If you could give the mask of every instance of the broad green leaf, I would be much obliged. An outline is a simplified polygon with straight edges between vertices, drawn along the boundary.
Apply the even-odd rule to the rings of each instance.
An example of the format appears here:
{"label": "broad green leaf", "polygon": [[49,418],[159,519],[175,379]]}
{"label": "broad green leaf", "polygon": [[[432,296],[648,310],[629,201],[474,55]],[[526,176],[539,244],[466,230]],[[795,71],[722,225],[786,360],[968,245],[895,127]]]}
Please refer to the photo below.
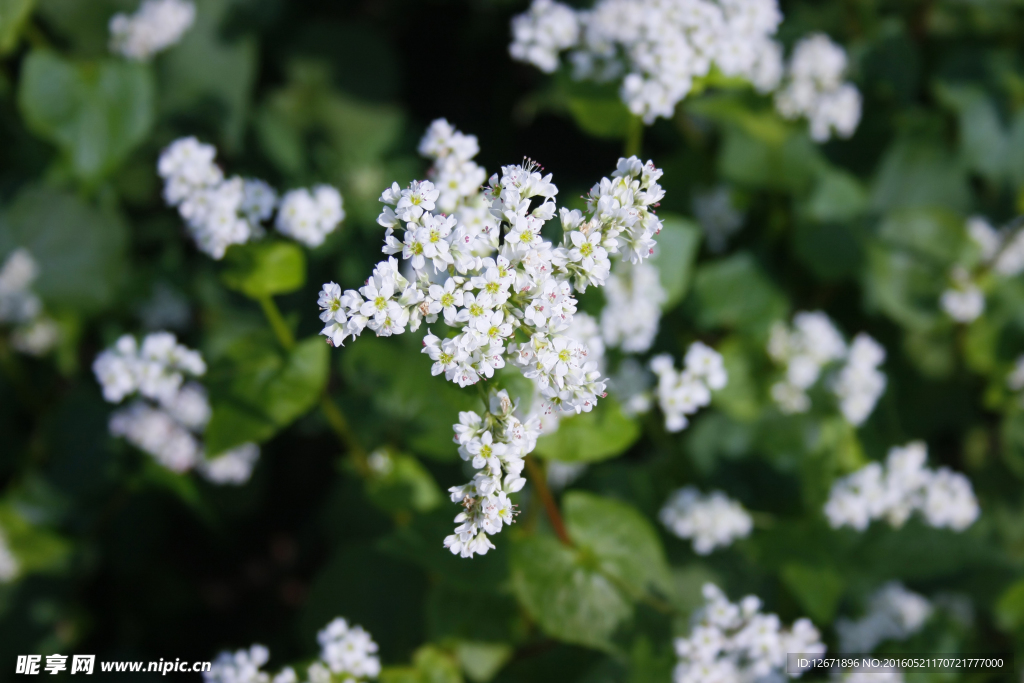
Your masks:
{"label": "broad green leaf", "polygon": [[786,586],[797,599],[807,614],[818,624],[832,623],[845,587],[844,579],[832,568],[811,566],[799,563],[789,563],[782,568],[781,576]]}
{"label": "broad green leaf", "polygon": [[657,237],[657,246],[656,253],[649,261],[658,268],[661,283],[667,298],[661,307],[667,311],[683,300],[689,288],[692,277],[694,264],[703,234],[699,226],[684,218],[669,214],[660,214],[663,221],[663,230]]}
{"label": "broad green leaf", "polygon": [[811,220],[798,220],[792,233],[793,248],[796,256],[813,274],[823,281],[830,282],[851,278],[860,273],[864,262],[864,249],[860,235],[849,224],[835,223],[822,224]]}
{"label": "broad green leaf", "polygon": [[786,192],[802,192],[809,188],[824,164],[824,159],[816,146],[805,133],[792,134],[780,142],[767,142],[754,136],[745,128],[730,126],[725,129],[724,146],[718,158],[719,172],[727,179],[740,185]]}
{"label": "broad green leaf", "polygon": [[574,543],[597,557],[604,571],[637,594],[654,588],[668,594],[670,584],[669,571],[658,537],[648,520],[634,508],[625,503],[580,491],[570,491],[563,497],[563,508],[567,530]]}
{"label": "broad green leaf", "polygon": [[931,329],[939,320],[938,300],[947,283],[945,270],[930,264],[905,251],[888,248],[881,244],[869,245],[867,252],[868,267],[864,280],[867,308],[881,311],[906,327],[925,330]]}
{"label": "broad green leaf", "polygon": [[289,293],[297,290],[305,284],[306,268],[306,259],[303,251],[296,243],[281,241],[261,241],[240,245],[232,245],[225,254],[225,269],[221,277],[227,286],[252,298],[257,299],[266,296]]}
{"label": "broad green leaf", "polygon": [[653,589],[667,595],[672,591],[668,567],[656,534],[647,520],[628,504],[573,490],[565,495],[563,503],[566,526],[574,545],[570,549],[549,536],[531,536],[516,542],[512,550],[511,566],[513,587],[522,605],[549,635],[564,641],[601,649],[610,649],[612,635],[633,613],[632,602]]}
{"label": "broad green leaf", "polygon": [[71,543],[47,528],[33,525],[9,503],[0,504],[0,526],[3,530],[8,547],[18,562],[18,576],[35,572],[58,572],[68,566],[73,548]]}
{"label": "broad green leaf", "polygon": [[557,91],[556,100],[564,105],[582,131],[595,137],[606,139],[621,139],[626,135],[631,123],[632,114],[623,102],[617,88],[612,84],[602,84],[572,79],[564,73],[559,73],[556,82]]}
{"label": "broad green leaf", "polygon": [[252,36],[226,38],[222,26],[232,4],[229,0],[207,0],[197,4],[196,21],[180,42],[160,57],[159,66],[161,85],[161,113],[204,119],[212,127],[218,127],[224,143],[231,150],[241,145],[249,112],[252,90],[257,75],[258,43]]}
{"label": "broad green leaf", "polygon": [[367,388],[363,395],[386,420],[380,427],[391,433],[401,433],[409,450],[419,456],[427,456],[441,460],[458,459],[457,449],[452,442],[452,425],[457,422],[459,411],[479,409],[476,392],[463,391],[441,376],[431,377],[430,360],[420,352],[422,344],[411,336],[387,339],[364,335],[356,341],[349,344],[340,355],[344,374],[351,386]]}
{"label": "broad green leaf", "polygon": [[272,347],[245,345],[240,355],[244,360],[222,376],[211,392],[212,416],[206,432],[206,448],[212,455],[249,441],[263,441],[312,409],[319,400],[327,379],[329,348],[318,335],[301,341],[287,355]]}
{"label": "broad green leaf", "polygon": [[624,415],[618,403],[609,396],[599,401],[593,410],[563,419],[554,433],[542,436],[538,441],[535,453],[542,457],[565,462],[595,462],[614,457],[623,453],[639,438],[640,428],[636,421]]}
{"label": "broad green leaf", "polygon": [[965,210],[969,203],[968,179],[962,161],[948,151],[939,140],[908,138],[896,142],[888,148],[875,178],[871,199],[871,209],[881,213],[904,207],[939,207],[959,211]]}
{"label": "broad green leaf", "polygon": [[513,649],[510,645],[502,643],[488,643],[468,641],[461,641],[456,644],[455,649],[456,656],[468,679],[476,683],[486,683],[492,679],[505,664],[510,660],[514,653]]}
{"label": "broad green leaf", "polygon": [[995,613],[997,622],[1004,631],[1011,632],[1024,632],[1024,578],[1012,584],[1002,592],[995,605]]}
{"label": "broad green leaf", "polygon": [[1008,136],[1001,121],[995,104],[982,88],[975,86],[964,86],[938,82],[935,89],[940,102],[957,113],[959,120],[959,142],[961,155],[968,167],[994,181],[1000,181],[1008,165]]}
{"label": "broad green leaf", "polygon": [[423,513],[435,508],[446,500],[432,476],[415,457],[383,449],[371,455],[371,468],[375,460],[380,463],[379,472],[376,467],[366,481],[367,498],[383,510],[391,513],[412,512]]}
{"label": "broad green leaf", "polygon": [[29,129],[59,147],[76,176],[93,183],[117,167],[149,133],[154,117],[154,87],[151,73],[146,65],[122,60],[104,60],[94,63],[69,61],[48,50],[34,50],[23,63],[18,98],[19,105]]}
{"label": "broad green leaf", "polygon": [[57,312],[90,313],[109,305],[113,300],[123,274],[127,231],[120,217],[108,210],[102,211],[85,204],[75,196],[44,187],[30,187],[23,190],[0,216],[0,261],[16,247],[25,247],[39,266],[39,276],[32,286],[44,301],[47,310]]}
{"label": "broad green leaf", "polygon": [[904,209],[890,213],[882,222],[878,229],[878,235],[889,245],[905,249],[942,266],[952,265],[968,246],[963,221],[958,215],[939,209]]}
{"label": "broad green leaf", "polygon": [[634,614],[631,602],[608,577],[600,571],[600,563],[594,556],[566,547],[550,536],[540,535],[517,540],[513,545],[511,559],[512,585],[523,607],[548,635],[566,642],[601,649],[610,649],[611,639],[617,628]]}
{"label": "broad green leaf", "polygon": [[843,222],[852,220],[862,215],[868,207],[868,198],[867,191],[856,177],[842,170],[826,166],[818,176],[812,193],[804,206],[804,211],[810,219],[820,222]]}
{"label": "broad green leaf", "polygon": [[740,97],[725,94],[714,95],[688,100],[685,105],[687,111],[712,120],[735,127],[751,138],[770,147],[781,148],[795,131],[793,127],[785,122],[771,110],[754,111],[749,102]]}
{"label": "broad green leaf", "polygon": [[17,44],[18,38],[22,27],[30,15],[35,4],[35,0],[0,0],[0,55],[10,52]]}
{"label": "broad green leaf", "polygon": [[730,257],[698,267],[694,281],[694,299],[697,323],[704,328],[727,327],[754,332],[765,332],[772,323],[785,317],[788,309],[786,299],[774,284],[763,272],[749,253],[742,252]]}

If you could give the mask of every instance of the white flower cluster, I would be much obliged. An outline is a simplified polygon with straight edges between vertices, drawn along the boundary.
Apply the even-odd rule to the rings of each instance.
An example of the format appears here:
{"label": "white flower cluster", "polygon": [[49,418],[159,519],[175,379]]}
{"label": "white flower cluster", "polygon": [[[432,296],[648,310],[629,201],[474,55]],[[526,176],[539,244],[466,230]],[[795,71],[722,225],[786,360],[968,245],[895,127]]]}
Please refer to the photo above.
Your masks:
{"label": "white flower cluster", "polygon": [[515,407],[507,392],[503,390],[490,395],[488,412],[482,417],[474,412],[460,412],[460,423],[455,425],[455,442],[459,444],[459,453],[463,460],[470,462],[477,472],[468,484],[449,488],[452,502],[463,504],[464,511],[455,518],[457,525],[454,534],[445,538],[444,545],[454,554],[469,558],[476,554],[484,554],[494,547],[487,536],[499,533],[504,525],[513,523],[516,511],[507,494],[518,492],[526,484],[522,474],[525,465],[524,458],[535,448],[540,429],[538,417],[521,421],[514,415]]}
{"label": "white flower cluster", "polygon": [[839,407],[846,420],[853,425],[860,425],[869,417],[887,384],[886,377],[878,368],[885,359],[885,350],[871,337],[863,333],[858,334],[849,348],[828,316],[821,312],[802,312],[795,315],[792,329],[779,321],[773,326],[768,343],[768,353],[775,362],[785,366],[785,377],[771,387],[772,398],[783,412],[789,414],[807,412],[810,408],[810,398],[806,393],[819,379],[825,366],[846,359],[846,364],[831,379],[828,385],[839,401]]}
{"label": "white flower cluster", "polygon": [[[344,618],[336,618],[317,634],[321,650],[319,658],[307,667],[307,683],[330,683],[334,681],[352,683],[378,678],[382,669],[377,653],[379,647],[361,626],[350,626]],[[263,645],[254,645],[248,650],[239,650],[235,652],[222,652],[213,663],[210,671],[204,673],[204,683],[299,683],[299,677],[293,667],[285,667],[274,676],[261,669],[269,661],[270,651]]]}
{"label": "white flower cluster", "polygon": [[753,528],[752,518],[743,507],[720,491],[715,491],[703,496],[696,487],[688,486],[674,492],[661,510],[659,516],[663,524],[675,535],[684,539],[692,539],[694,551],[701,555],[707,555],[717,547],[731,545],[734,540],[748,536]]}
{"label": "white flower cluster", "polygon": [[684,370],[676,370],[671,355],[661,354],[650,360],[650,368],[658,376],[658,383],[655,391],[659,406],[665,415],[665,428],[672,433],[686,429],[689,423],[687,416],[696,413],[700,408],[710,404],[712,391],[720,390],[726,386],[728,378],[721,355],[701,342],[693,342],[684,357]]}
{"label": "white flower cluster", "polygon": [[12,581],[17,577],[20,568],[20,564],[8,545],[6,534],[1,526],[0,528],[0,583],[7,583]]}
{"label": "white flower cluster", "polygon": [[860,93],[854,85],[843,80],[847,65],[846,51],[823,34],[813,34],[798,42],[787,66],[784,85],[775,95],[776,109],[785,117],[791,119],[806,117],[809,122],[811,138],[819,142],[827,141],[834,134],[847,139],[855,132],[861,117],[862,101]]}
{"label": "white flower cluster", "polygon": [[824,510],[832,527],[850,526],[859,531],[864,531],[873,520],[884,518],[894,527],[901,527],[915,511],[921,512],[927,524],[933,527],[963,531],[976,520],[980,513],[970,480],[964,475],[943,467],[933,470],[926,467],[927,449],[923,442],[913,442],[905,446],[890,449],[885,466],[878,462],[873,462],[834,483]]}
{"label": "white flower cluster", "polygon": [[109,22],[110,40],[110,50],[134,60],[146,60],[180,41],[185,32],[192,26],[195,18],[195,5],[190,0],[145,0],[133,16],[120,13],[114,15]]}
{"label": "white flower cluster", "polygon": [[836,630],[839,636],[841,652],[849,653],[871,653],[879,643],[888,640],[903,640],[917,633],[933,613],[933,607],[927,598],[909,590],[899,582],[889,582],[873,593],[869,600],[867,613],[862,618],[855,620],[840,618],[836,623]]}
{"label": "white flower cluster", "polygon": [[164,197],[168,204],[178,209],[199,249],[214,259],[221,259],[229,246],[248,242],[265,234],[264,224],[277,210],[276,227],[280,233],[310,247],[318,247],[345,217],[341,195],[335,188],[325,185],[317,186],[311,191],[303,189],[289,191],[278,203],[277,192],[264,181],[233,176],[227,179],[215,163],[216,149],[211,145],[201,143],[194,136],[177,140],[164,150],[158,162],[158,172],[165,182]]}
{"label": "white flower cluster", "polygon": [[950,274],[950,278],[952,286],[941,294],[939,302],[942,309],[955,321],[961,323],[969,323],[981,316],[985,309],[985,297],[983,292],[972,279],[967,270],[962,267],[955,267]]}
{"label": "white flower cluster", "polygon": [[788,630],[783,628],[777,615],[760,612],[761,600],[753,595],[746,596],[737,604],[731,603],[716,585],[708,583],[702,589],[707,604],[696,613],[690,636],[675,640],[675,649],[680,660],[673,673],[673,683],[745,683],[763,680],[775,680],[785,672],[787,653],[821,654],[825,652],[819,633],[808,619],[800,618]]}
{"label": "white flower cluster", "polygon": [[[605,381],[588,348],[568,334],[577,307],[574,292],[607,283],[613,253],[637,264],[652,254],[662,223],[650,208],[662,200],[661,170],[634,157],[620,160],[614,174],[594,185],[587,199],[587,211],[561,209],[562,244],[556,247],[541,236],[543,225],[555,216],[557,187],[532,163],[503,167],[481,194],[490,204],[490,222],[472,227],[461,223],[458,211],[448,216],[440,210],[441,190],[430,181],[414,181],[404,190],[395,183],[380,196],[385,209],[377,221],[386,228],[384,251],[404,259],[410,277],[403,276],[396,256],[380,262],[362,289],[342,291],[336,283],[324,284],[318,302],[329,343],[336,346],[370,328],[378,337],[418,330],[422,323],[443,323],[451,333],[443,338],[427,331],[423,350],[433,361],[432,372],[464,387],[491,377],[508,363],[541,388],[541,412],[589,412],[605,393]],[[450,173],[447,164],[475,173],[468,158],[476,153],[476,140],[455,131],[445,122],[434,122],[420,149],[435,159],[435,178]],[[480,199],[460,194],[454,203],[469,208]],[[473,554],[486,538],[471,547]]]}
{"label": "white flower cluster", "polygon": [[219,484],[241,484],[248,480],[260,452],[255,444],[247,443],[210,458],[205,457],[200,437],[212,415],[204,386],[194,381],[186,381],[186,376],[197,377],[205,374],[206,366],[200,354],[178,343],[174,335],[168,332],[158,332],[147,335],[140,346],[134,336],[125,335],[118,339],[114,346],[100,353],[93,364],[93,370],[108,402],[118,404],[137,392],[140,398],[111,415],[109,428],[112,435],[125,438],[129,443],[151,455],[158,463],[176,472],[184,472],[194,467],[209,481]]}
{"label": "white flower cluster", "polygon": [[660,281],[658,268],[648,263],[630,264],[623,263],[616,266],[607,283],[605,291],[606,304],[601,313],[601,329],[604,340],[609,347],[620,347],[624,352],[639,353],[649,350],[658,332],[661,315],[661,305],[666,301],[666,295]]}
{"label": "white flower cluster", "polygon": [[977,250],[979,261],[971,271],[961,265],[954,267],[950,274],[951,287],[943,292],[939,302],[942,309],[955,321],[961,323],[970,323],[982,315],[985,309],[985,296],[977,281],[979,276],[987,269],[1002,277],[1014,277],[1024,271],[1024,230],[997,230],[984,218],[975,216],[968,219],[965,227],[969,238]]}
{"label": "white flower cluster", "polygon": [[709,74],[713,67],[726,76],[745,78],[763,93],[777,87],[783,71],[781,48],[772,38],[782,17],[776,0],[599,0],[591,10],[577,10],[550,0],[535,0],[529,11],[513,19],[513,41],[509,51],[514,59],[531,63],[549,73],[557,69],[559,53],[569,49],[575,78],[602,81],[621,80],[620,95],[630,110],[650,124],[658,117],[671,118],[677,103],[689,94],[696,80]]}
{"label": "white flower cluster", "polygon": [[44,314],[41,299],[32,291],[31,286],[38,276],[38,266],[27,249],[17,248],[10,253],[0,267],[0,325],[12,325],[11,344],[18,351],[36,356],[46,355],[59,341],[59,329],[54,321]]}

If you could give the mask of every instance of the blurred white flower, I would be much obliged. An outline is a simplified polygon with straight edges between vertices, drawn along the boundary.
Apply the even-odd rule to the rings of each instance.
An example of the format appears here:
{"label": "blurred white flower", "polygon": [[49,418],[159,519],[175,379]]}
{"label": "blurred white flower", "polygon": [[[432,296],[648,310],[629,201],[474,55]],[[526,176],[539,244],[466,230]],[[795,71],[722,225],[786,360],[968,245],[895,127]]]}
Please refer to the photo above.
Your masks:
{"label": "blurred white flower", "polygon": [[145,0],[134,15],[114,14],[109,23],[111,51],[134,60],[143,61],[179,42],[184,34],[193,24],[195,17],[195,5],[190,0]]}

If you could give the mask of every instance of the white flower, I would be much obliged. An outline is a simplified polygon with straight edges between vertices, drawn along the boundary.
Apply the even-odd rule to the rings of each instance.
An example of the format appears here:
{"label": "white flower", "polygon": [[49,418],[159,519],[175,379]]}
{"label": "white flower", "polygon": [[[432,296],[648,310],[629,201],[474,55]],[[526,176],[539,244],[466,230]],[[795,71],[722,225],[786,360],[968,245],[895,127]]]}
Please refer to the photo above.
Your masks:
{"label": "white flower", "polygon": [[202,476],[209,481],[216,484],[223,484],[240,485],[246,483],[250,478],[260,454],[259,447],[253,443],[246,443],[214,456],[203,459],[197,465],[197,469]]}
{"label": "white flower", "polygon": [[657,267],[646,263],[636,264],[621,264],[616,267],[607,283],[605,291],[606,304],[601,313],[602,334],[607,345],[611,347],[620,347],[624,352],[640,353],[648,350],[653,343],[657,333],[661,316],[661,306],[667,298],[661,284]]}
{"label": "white flower", "polygon": [[282,198],[275,225],[279,232],[310,247],[320,246],[328,234],[334,231],[345,216],[340,193],[333,187],[322,185],[314,188],[312,193],[306,189],[289,190]]}
{"label": "white flower", "polygon": [[934,527],[963,531],[976,520],[980,512],[970,481],[963,475],[944,468],[934,471],[925,467],[927,452],[923,442],[914,442],[902,448],[895,447],[890,450],[885,468],[880,463],[870,463],[860,470],[835,482],[823,511],[834,528],[850,526],[860,531],[865,530],[872,520],[886,518],[892,526],[899,527],[916,511],[921,512],[926,523]]}
{"label": "white flower", "polygon": [[889,640],[904,640],[921,630],[934,611],[931,603],[924,597],[907,589],[900,582],[889,582],[877,590],[869,599],[867,612],[862,618],[855,620],[840,618],[835,625],[840,641],[840,650],[849,653],[871,653],[881,642]]}
{"label": "white flower", "polygon": [[591,10],[577,10],[550,0],[534,0],[528,12],[513,18],[510,52],[516,60],[530,62],[549,74],[557,69],[561,52],[568,50],[575,78],[603,82],[621,79],[620,93],[628,108],[650,125],[657,117],[671,118],[677,103],[688,95],[696,79],[708,74],[713,64],[725,75],[743,77],[764,93],[777,86],[782,73],[781,49],[771,39],[782,17],[775,0],[692,0],[688,2],[665,2],[661,0],[599,0]]}
{"label": "white flower", "polygon": [[966,270],[958,267],[953,270],[951,277],[953,287],[944,291],[940,298],[940,305],[945,312],[956,321],[962,323],[971,323],[985,311],[985,297],[980,288],[971,280],[970,276]]}
{"label": "white flower", "polygon": [[195,5],[188,0],[145,0],[134,15],[114,14],[109,23],[111,51],[132,59],[143,61],[177,43],[194,22],[195,16]]}
{"label": "white flower", "polygon": [[40,314],[43,305],[30,288],[38,276],[38,266],[27,249],[17,248],[8,255],[0,269],[0,323],[27,323]]}
{"label": "white flower", "polygon": [[786,72],[786,84],[775,96],[776,109],[786,118],[793,119],[803,116],[809,120],[811,137],[818,142],[827,141],[834,133],[843,138],[849,138],[857,128],[861,115],[861,95],[854,86],[842,81],[847,64],[846,52],[823,34],[814,34],[801,40],[795,47]]}
{"label": "white flower", "polygon": [[367,632],[359,626],[349,626],[344,618],[336,618],[317,634],[317,638],[321,648],[320,658],[334,674],[356,678],[375,678],[381,673],[381,664],[376,654],[378,647]]}
{"label": "white flower", "polygon": [[138,448],[148,453],[162,465],[176,472],[183,472],[196,465],[201,453],[200,444],[194,436],[164,411],[152,407],[140,401],[114,413],[111,417],[109,427],[112,435],[122,437]]}
{"label": "white flower", "polygon": [[205,683],[270,683],[270,675],[262,671],[262,667],[269,661],[269,650],[263,645],[254,645],[248,650],[239,650],[233,653],[229,652],[221,652],[213,662],[211,669],[203,674]]}
{"label": "white flower", "polygon": [[752,519],[740,504],[730,499],[721,492],[716,491],[704,496],[694,487],[685,487],[674,492],[659,513],[659,518],[672,533],[681,538],[692,539],[695,552],[701,555],[707,555],[716,547],[729,545],[736,539],[748,536],[753,527]]}
{"label": "white flower", "polygon": [[688,417],[710,403],[712,390],[723,389],[727,382],[727,374],[719,354],[700,342],[695,342],[690,348],[686,357],[686,369],[681,372],[676,370],[672,358],[666,354],[661,354],[653,358],[650,363],[650,368],[658,376],[658,383],[655,391],[659,406],[665,415],[665,428],[671,432],[681,431],[689,425]]}
{"label": "white flower", "polygon": [[733,683],[741,681],[756,681],[779,680],[786,669],[787,653],[823,654],[825,650],[818,632],[808,619],[798,619],[789,630],[783,628],[777,615],[760,613],[761,601],[754,595],[747,596],[738,604],[731,603],[720,589],[709,583],[702,588],[706,604],[693,616],[693,626],[688,637],[675,639],[675,648],[679,661],[673,673],[673,683]]}

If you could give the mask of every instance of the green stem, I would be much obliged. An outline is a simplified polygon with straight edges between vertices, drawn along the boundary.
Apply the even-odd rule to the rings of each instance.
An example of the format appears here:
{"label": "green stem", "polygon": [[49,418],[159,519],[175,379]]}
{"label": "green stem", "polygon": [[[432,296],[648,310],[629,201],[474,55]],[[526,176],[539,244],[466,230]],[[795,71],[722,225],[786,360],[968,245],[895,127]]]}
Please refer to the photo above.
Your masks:
{"label": "green stem", "polygon": [[[348,451],[357,471],[364,476],[369,473],[368,456],[365,450],[358,441],[344,413],[330,397],[326,386],[320,398],[320,406],[326,420],[331,428]],[[291,351],[296,345],[296,340],[279,309],[271,296],[265,295],[257,299],[278,341],[284,350]]]}
{"label": "green stem", "polygon": [[281,346],[286,350],[290,350],[294,348],[296,342],[293,334],[289,328],[276,304],[270,295],[264,295],[257,298],[271,327]]}
{"label": "green stem", "polygon": [[340,440],[347,448],[352,459],[353,464],[359,473],[365,476],[369,474],[368,455],[356,438],[343,412],[330,397],[325,390],[320,403],[322,411],[328,423]]}
{"label": "green stem", "polygon": [[641,156],[645,125],[642,118],[632,114],[627,129],[624,147],[624,157]]}

